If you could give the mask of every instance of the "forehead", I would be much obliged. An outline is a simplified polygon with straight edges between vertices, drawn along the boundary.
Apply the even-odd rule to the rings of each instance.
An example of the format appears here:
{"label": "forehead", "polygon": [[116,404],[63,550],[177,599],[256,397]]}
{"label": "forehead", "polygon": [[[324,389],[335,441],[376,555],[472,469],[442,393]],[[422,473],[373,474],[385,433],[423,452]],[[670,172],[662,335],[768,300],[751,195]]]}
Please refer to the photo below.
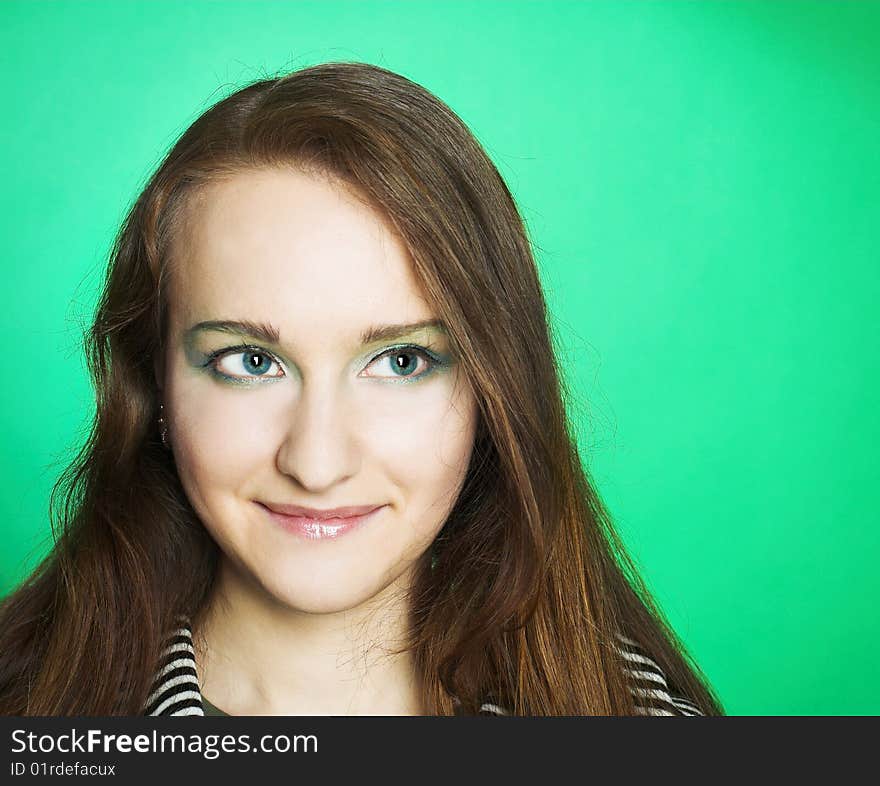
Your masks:
{"label": "forehead", "polygon": [[177,240],[171,297],[172,321],[223,319],[270,320],[285,332],[316,324],[335,332],[359,332],[365,323],[425,319],[433,315],[417,281],[405,246],[380,215],[338,183],[294,170],[271,169],[248,172],[211,184],[193,200]]}

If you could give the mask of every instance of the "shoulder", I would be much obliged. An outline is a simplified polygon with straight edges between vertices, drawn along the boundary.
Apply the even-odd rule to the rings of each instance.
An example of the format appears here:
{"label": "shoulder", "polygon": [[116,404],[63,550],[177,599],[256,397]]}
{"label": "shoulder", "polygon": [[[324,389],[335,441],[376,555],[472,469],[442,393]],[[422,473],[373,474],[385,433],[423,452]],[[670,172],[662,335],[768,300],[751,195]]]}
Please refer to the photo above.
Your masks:
{"label": "shoulder", "polygon": [[177,628],[171,631],[167,639],[153,683],[150,695],[147,700],[142,715],[153,716],[167,716],[204,715],[194,653],[191,629],[187,618],[180,618],[177,623]]}
{"label": "shoulder", "polygon": [[693,702],[672,692],[667,682],[666,676],[658,665],[643,649],[637,642],[625,636],[618,634],[617,652],[623,659],[624,671],[630,679],[630,690],[636,700],[636,712],[642,715],[695,716],[704,714]]}
{"label": "shoulder", "polygon": [[[616,650],[622,659],[624,672],[629,679],[630,692],[634,695],[637,714],[651,716],[701,716],[705,714],[691,701],[674,693],[669,687],[666,676],[660,667],[635,640],[618,634]],[[500,716],[511,715],[510,711],[494,703],[483,703],[479,714]]]}

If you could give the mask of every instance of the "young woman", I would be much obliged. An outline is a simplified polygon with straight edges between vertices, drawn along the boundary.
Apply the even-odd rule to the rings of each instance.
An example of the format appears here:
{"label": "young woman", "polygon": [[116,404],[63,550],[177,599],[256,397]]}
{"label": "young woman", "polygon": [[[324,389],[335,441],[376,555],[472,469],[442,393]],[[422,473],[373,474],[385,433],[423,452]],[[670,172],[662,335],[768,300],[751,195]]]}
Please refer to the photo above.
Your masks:
{"label": "young woman", "polygon": [[117,238],[86,349],[98,406],[89,440],[54,489],[49,512],[57,530],[55,548],[0,608],[0,712],[17,715],[334,714],[720,715],[721,705],[644,587],[582,465],[566,411],[543,294],[524,224],[500,174],[459,118],[435,96],[400,75],[362,63],[328,63],[251,84],[211,107],[182,135],[137,199]]}

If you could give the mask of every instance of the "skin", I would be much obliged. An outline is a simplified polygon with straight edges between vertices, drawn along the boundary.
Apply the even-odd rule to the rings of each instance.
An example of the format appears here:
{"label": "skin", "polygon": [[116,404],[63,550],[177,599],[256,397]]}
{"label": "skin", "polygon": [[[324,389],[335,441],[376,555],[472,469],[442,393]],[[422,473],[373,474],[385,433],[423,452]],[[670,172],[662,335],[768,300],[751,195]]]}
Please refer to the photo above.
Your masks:
{"label": "skin", "polygon": [[[169,295],[169,344],[157,371],[174,458],[184,490],[201,521],[223,551],[217,582],[204,623],[196,632],[198,669],[204,697],[231,715],[321,715],[422,714],[410,655],[388,655],[387,649],[400,643],[407,624],[407,596],[417,563],[441,529],[463,485],[477,425],[477,405],[441,329],[429,328],[395,339],[361,345],[362,332],[373,326],[437,319],[414,277],[407,251],[379,215],[333,181],[293,170],[268,169],[252,171],[213,185],[195,202],[175,248],[177,260]],[[327,508],[350,505],[386,505],[367,525],[333,540],[309,541],[281,529],[254,500]],[[273,324],[281,336],[277,346],[247,335],[187,330],[204,320],[248,320]],[[379,358],[386,350],[408,345],[424,346],[444,362],[435,368],[409,349],[395,374],[395,353]],[[209,353],[241,344],[250,346],[215,360],[217,371],[240,380],[232,381],[211,373]]]}

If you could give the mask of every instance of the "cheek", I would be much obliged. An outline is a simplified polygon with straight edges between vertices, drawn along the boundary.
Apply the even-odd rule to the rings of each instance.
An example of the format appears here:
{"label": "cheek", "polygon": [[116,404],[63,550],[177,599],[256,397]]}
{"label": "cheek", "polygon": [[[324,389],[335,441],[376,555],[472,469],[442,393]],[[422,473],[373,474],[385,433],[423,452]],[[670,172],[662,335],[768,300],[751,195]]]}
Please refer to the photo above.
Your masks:
{"label": "cheek", "polygon": [[455,397],[450,384],[423,390],[418,397],[401,395],[397,407],[374,410],[367,439],[371,452],[381,463],[387,475],[401,491],[417,526],[433,527],[437,523],[434,519],[443,519],[451,507],[464,480],[473,446],[476,421],[476,405],[470,395],[460,394]]}
{"label": "cheek", "polygon": [[202,385],[192,387],[182,386],[176,392],[172,414],[171,438],[178,472],[185,485],[197,485],[205,491],[210,488],[234,489],[240,487],[264,461],[271,429],[271,418],[266,416],[265,409],[255,405],[255,398],[242,391],[240,395],[234,395]]}

